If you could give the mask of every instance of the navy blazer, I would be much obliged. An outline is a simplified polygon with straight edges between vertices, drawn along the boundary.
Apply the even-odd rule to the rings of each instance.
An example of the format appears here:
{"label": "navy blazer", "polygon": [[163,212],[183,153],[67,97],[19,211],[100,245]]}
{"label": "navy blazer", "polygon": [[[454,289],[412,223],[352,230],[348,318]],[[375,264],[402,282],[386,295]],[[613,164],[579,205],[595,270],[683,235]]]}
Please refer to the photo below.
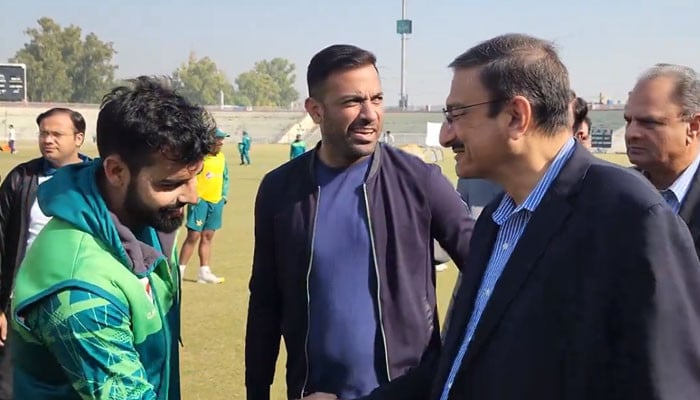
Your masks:
{"label": "navy blazer", "polygon": [[687,224],[695,244],[696,251],[700,258],[700,168],[698,168],[692,180],[687,193],[681,205],[679,213],[681,217]]}
{"label": "navy blazer", "polygon": [[[575,151],[537,208],[494,289],[455,380],[449,399],[509,400],[614,399],[700,399],[700,267],[691,236],[683,221],[674,214],[651,184],[635,172],[598,159],[578,144]],[[474,230],[468,258],[439,363],[436,369],[431,399],[439,399],[455,356],[460,346],[498,230],[491,216],[502,199],[500,195],[485,209]],[[686,203],[700,199],[699,185],[693,188]],[[692,213],[695,223],[700,216]]]}

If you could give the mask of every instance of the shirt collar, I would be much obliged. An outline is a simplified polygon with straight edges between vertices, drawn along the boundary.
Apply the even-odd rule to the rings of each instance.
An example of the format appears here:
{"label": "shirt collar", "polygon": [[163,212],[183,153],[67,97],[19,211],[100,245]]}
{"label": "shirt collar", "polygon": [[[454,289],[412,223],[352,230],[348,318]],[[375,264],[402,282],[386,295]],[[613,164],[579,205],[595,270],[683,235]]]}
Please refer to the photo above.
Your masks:
{"label": "shirt collar", "polygon": [[515,203],[511,196],[506,193],[492,216],[493,221],[500,226],[503,225],[509,216],[522,210],[526,210],[530,212],[534,212],[540,203],[549,188],[561,171],[566,162],[571,156],[575,149],[575,141],[572,136],[561,148],[543,176],[527,197],[523,203],[516,207]]}
{"label": "shirt collar", "polygon": [[671,191],[675,196],[678,202],[682,203],[689,189],[692,182],[694,176],[697,171],[700,164],[700,154],[698,154],[691,164],[684,170],[684,172],[666,189]]}
{"label": "shirt collar", "polygon": [[[42,173],[45,176],[50,176],[54,175],[57,170],[46,158],[43,158]],[[91,160],[88,156],[82,154],[78,154],[79,158],[80,158],[81,162],[86,162]]]}

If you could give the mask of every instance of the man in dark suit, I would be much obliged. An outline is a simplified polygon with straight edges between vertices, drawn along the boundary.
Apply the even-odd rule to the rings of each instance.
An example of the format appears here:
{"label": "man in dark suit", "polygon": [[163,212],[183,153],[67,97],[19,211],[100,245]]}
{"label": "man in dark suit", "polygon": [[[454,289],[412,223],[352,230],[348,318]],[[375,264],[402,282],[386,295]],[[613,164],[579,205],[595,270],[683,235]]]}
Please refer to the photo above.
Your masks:
{"label": "man in dark suit", "polygon": [[528,400],[593,399],[700,399],[700,266],[688,230],[651,185],[634,172],[597,159],[572,138],[568,72],[550,43],[526,35],[509,34],[488,40],[463,53],[449,65],[455,71],[445,113],[448,126],[441,137],[441,143],[455,150],[458,176],[491,178],[506,191],[486,207],[474,230],[467,264],[436,373],[431,399]]}
{"label": "man in dark suit", "polygon": [[660,192],[669,205],[688,225],[695,243],[696,250],[700,255],[700,191],[700,177],[697,172],[700,161],[700,79],[694,70],[686,66],[666,64],[657,64],[643,73],[630,95],[625,111],[626,129],[625,136],[629,161],[639,169]]}

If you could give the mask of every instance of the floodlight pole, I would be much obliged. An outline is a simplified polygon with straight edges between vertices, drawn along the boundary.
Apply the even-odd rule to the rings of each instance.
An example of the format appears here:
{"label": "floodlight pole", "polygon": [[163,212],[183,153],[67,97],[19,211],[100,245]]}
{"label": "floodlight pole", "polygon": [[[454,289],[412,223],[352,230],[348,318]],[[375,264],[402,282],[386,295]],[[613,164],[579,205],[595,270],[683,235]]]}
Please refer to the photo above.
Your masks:
{"label": "floodlight pole", "polygon": [[[404,110],[407,109],[406,79],[405,75],[406,59],[406,33],[402,31],[401,36],[401,75],[400,92],[400,96],[399,107]],[[402,0],[402,20],[406,20],[406,0]]]}

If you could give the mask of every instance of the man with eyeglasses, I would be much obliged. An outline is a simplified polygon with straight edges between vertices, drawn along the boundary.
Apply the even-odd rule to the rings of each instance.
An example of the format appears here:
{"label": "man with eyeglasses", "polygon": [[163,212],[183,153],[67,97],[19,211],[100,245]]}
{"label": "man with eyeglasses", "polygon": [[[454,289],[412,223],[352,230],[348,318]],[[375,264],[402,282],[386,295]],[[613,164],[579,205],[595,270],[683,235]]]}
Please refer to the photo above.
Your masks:
{"label": "man with eyeglasses", "polygon": [[501,185],[505,191],[485,208],[475,226],[469,254],[435,376],[431,400],[476,399],[482,400],[629,399],[700,399],[700,266],[689,231],[654,188],[630,170],[598,159],[573,138],[569,75],[551,43],[527,35],[509,34],[489,39],[458,56],[450,65],[454,73],[446,110],[448,124],[440,143],[455,150],[458,176],[490,178]]}
{"label": "man with eyeglasses", "polygon": [[6,316],[10,308],[10,298],[17,268],[20,264],[28,248],[50,218],[46,217],[37,204],[36,195],[38,186],[51,178],[57,169],[66,165],[88,161],[88,157],[78,153],[84,139],[86,124],[81,113],[65,108],[52,108],[41,114],[36,119],[39,129],[39,148],[42,156],[16,166],[7,176],[0,186],[0,347],[0,400],[12,399],[12,370],[7,339],[8,325]]}

